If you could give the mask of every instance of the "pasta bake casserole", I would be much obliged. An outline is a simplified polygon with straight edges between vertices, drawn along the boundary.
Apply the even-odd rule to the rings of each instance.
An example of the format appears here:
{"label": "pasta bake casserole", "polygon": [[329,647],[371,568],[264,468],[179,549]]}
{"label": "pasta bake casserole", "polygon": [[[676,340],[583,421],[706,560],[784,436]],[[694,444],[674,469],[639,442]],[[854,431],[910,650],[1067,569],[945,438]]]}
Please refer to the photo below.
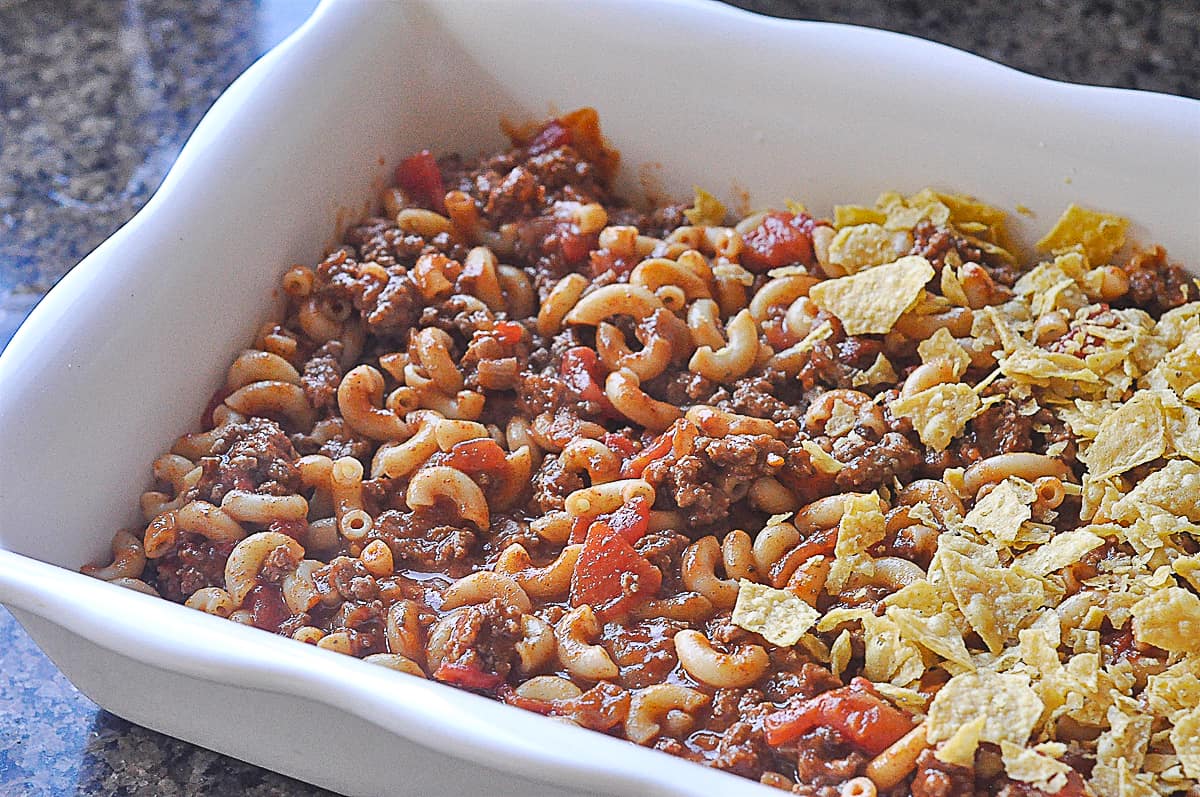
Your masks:
{"label": "pasta bake casserole", "polygon": [[618,156],[601,137],[595,111],[584,109],[511,133],[510,150],[474,159],[420,152],[402,161],[381,201],[385,215],[360,222],[317,266],[294,266],[283,277],[286,318],[265,324],[204,409],[200,431],[181,436],[153,465],[155,488],[141,496],[146,526],[116,533],[112,563],[83,571],[187,606],[629,740],[805,796],[1196,795],[1200,766],[1200,310],[1195,283],[1157,247],[1124,256],[1127,220],[1072,205],[1040,242],[1037,263],[1019,261],[1002,212],[968,197],[926,189],[817,217],[795,202],[736,220],[711,193],[642,213],[611,192]]}

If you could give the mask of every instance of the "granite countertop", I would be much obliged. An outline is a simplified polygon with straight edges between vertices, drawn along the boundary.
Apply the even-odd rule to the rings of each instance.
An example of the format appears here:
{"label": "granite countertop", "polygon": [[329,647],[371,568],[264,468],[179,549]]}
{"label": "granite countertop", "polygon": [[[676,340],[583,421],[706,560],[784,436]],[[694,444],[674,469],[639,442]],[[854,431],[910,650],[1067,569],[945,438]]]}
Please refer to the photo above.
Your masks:
{"label": "granite countertop", "polygon": [[[125,0],[0,0],[0,347],[6,342],[35,303],[64,273],[146,203],[204,111],[240,72],[305,18],[313,0]],[[1200,9],[1194,0],[1038,0],[1016,8],[1004,0],[911,0],[883,5],[872,0],[736,0],[736,4],[775,15],[866,24],[931,38],[1047,77],[1200,97]],[[322,791],[131,724],[94,706],[56,670],[5,610],[0,612],[0,795],[182,795],[319,795]]]}

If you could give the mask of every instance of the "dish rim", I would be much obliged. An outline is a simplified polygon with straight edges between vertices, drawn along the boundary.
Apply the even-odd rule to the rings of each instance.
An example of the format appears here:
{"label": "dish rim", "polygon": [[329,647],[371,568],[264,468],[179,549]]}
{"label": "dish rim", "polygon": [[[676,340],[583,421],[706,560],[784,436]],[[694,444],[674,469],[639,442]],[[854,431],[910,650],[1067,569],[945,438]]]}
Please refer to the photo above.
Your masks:
{"label": "dish rim", "polygon": [[[691,763],[578,728],[553,728],[553,735],[564,734],[560,750],[531,745],[530,740],[550,735],[542,718],[436,682],[402,681],[398,687],[393,674],[351,659],[206,616],[173,603],[131,592],[0,548],[0,598],[106,648],[175,673],[234,686],[307,697],[351,713],[428,748],[521,775],[583,781],[582,786],[619,787],[631,793],[701,793],[702,788],[719,784],[725,792],[763,794],[758,783],[714,770],[698,769]],[[328,19],[355,0],[323,0],[307,20],[238,77],[203,116],[174,163],[146,204],[66,275],[33,309],[0,356],[0,385],[8,371],[36,353],[47,326],[89,282],[103,277],[108,256],[156,219],[160,208],[182,193],[231,118],[243,112],[273,72],[307,40],[320,34]],[[954,47],[903,33],[847,24],[768,17],[711,0],[657,0],[663,9],[737,20],[737,24],[832,31],[861,40],[863,46],[885,41],[916,54],[931,53],[931,64],[948,59],[1009,84],[1035,85],[1088,106],[1130,108],[1162,120],[1184,117],[1200,124],[1200,100],[1152,92],[1064,82],[1025,72]],[[612,758],[563,755],[575,742],[615,751]],[[387,724],[379,718],[380,693],[399,693],[406,700],[388,699]],[[183,626],[188,633],[147,634],[159,624]],[[503,737],[486,726],[487,717],[503,716]],[[635,5],[632,0],[621,0],[612,6]]]}

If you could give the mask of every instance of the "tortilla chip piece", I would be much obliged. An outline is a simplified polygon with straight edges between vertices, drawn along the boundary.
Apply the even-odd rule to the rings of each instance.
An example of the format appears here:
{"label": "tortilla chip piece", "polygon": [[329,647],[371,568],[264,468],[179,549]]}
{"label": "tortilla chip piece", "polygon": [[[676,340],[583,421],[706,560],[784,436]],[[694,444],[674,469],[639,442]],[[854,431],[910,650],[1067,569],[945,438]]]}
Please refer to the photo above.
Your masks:
{"label": "tortilla chip piece", "polygon": [[694,199],[693,206],[685,210],[684,214],[692,225],[701,226],[717,226],[723,224],[726,216],[726,208],[715,196],[698,186],[694,186]]}
{"label": "tortilla chip piece", "polygon": [[846,277],[821,281],[812,287],[809,296],[818,307],[831,313],[841,321],[847,335],[884,334],[890,331],[901,315],[921,297],[925,286],[935,273],[931,264],[925,258],[918,256],[905,256],[892,263],[875,267]]}
{"label": "tortilla chip piece", "polygon": [[887,220],[886,214],[875,209],[856,205],[836,205],[834,209],[834,227],[840,228],[870,223],[881,224]]}
{"label": "tortilla chip piece", "polygon": [[1113,518],[1128,524],[1138,518],[1153,522],[1157,516],[1167,515],[1200,524],[1200,464],[1186,460],[1172,460],[1162,468],[1152,473],[1137,484],[1134,489],[1116,501],[1111,508]]}
{"label": "tortilla chip piece", "polygon": [[1096,751],[1097,762],[1094,768],[1091,782],[1098,795],[1117,797],[1144,793],[1137,790],[1137,779],[1131,774],[1141,771],[1150,739],[1153,720],[1151,716],[1139,712],[1135,703],[1127,697],[1118,696],[1114,703],[1108,708],[1107,717],[1109,727],[1098,739]]}
{"label": "tortilla chip piece", "polygon": [[1082,247],[1090,262],[1095,265],[1102,265],[1109,262],[1112,257],[1124,244],[1129,223],[1128,219],[1112,214],[1088,210],[1071,203],[1047,235],[1036,244],[1038,249],[1059,252],[1077,245]]}
{"label": "tortilla chip piece", "polygon": [[1091,385],[1099,384],[1100,380],[1099,376],[1085,365],[1083,361],[1073,355],[1051,352],[1035,347],[1024,347],[1014,351],[999,361],[999,368],[1003,374],[1017,381],[1042,386],[1050,386],[1053,380],[1063,380]]}
{"label": "tortilla chip piece", "polygon": [[1006,568],[983,566],[963,555],[948,550],[939,552],[942,568],[960,610],[967,621],[994,654],[1003,650],[1006,641],[1015,637],[1018,630],[1028,618],[1044,606],[1045,592],[1041,582],[1037,578],[1025,577]]}
{"label": "tortilla chip piece", "polygon": [[829,258],[830,262],[843,267],[848,274],[853,274],[868,268],[894,262],[912,248],[908,232],[888,230],[876,222],[841,227],[829,244]]}
{"label": "tortilla chip piece", "polygon": [[816,443],[811,440],[805,440],[801,442],[801,447],[809,454],[812,465],[819,471],[826,474],[834,474],[843,469],[844,464],[833,457]]}
{"label": "tortilla chip piece", "polygon": [[784,647],[795,645],[800,639],[816,622],[820,616],[819,612],[793,593],[741,579],[736,602],[732,615],[732,622],[743,629],[760,634],[772,644]]}
{"label": "tortilla chip piece", "polygon": [[886,616],[894,621],[899,628],[903,638],[914,643],[963,668],[973,670],[975,666],[961,633],[949,611],[942,611],[929,617],[914,609],[893,606],[887,609]]}
{"label": "tortilla chip piece", "polygon": [[924,364],[937,360],[943,360],[949,362],[954,368],[954,378],[958,379],[970,367],[971,357],[962,345],[958,343],[948,329],[941,327],[932,336],[918,344],[918,353]]}
{"label": "tortilla chip piece", "polygon": [[889,408],[894,415],[910,419],[922,442],[938,451],[944,450],[955,437],[962,433],[966,423],[976,416],[983,407],[978,395],[969,385],[958,383],[943,383],[890,403]]}
{"label": "tortilla chip piece", "polygon": [[994,488],[969,511],[963,520],[966,525],[986,537],[1010,544],[1018,538],[1022,524],[1032,518],[1032,505],[1036,499],[1036,493],[1031,483],[1016,477],[1008,477]]}
{"label": "tortilla chip piece", "polygon": [[851,495],[846,499],[845,510],[839,524],[833,562],[826,580],[826,590],[833,595],[843,587],[851,574],[857,570],[863,571],[868,575],[874,572],[873,559],[865,552],[886,536],[886,520],[882,510],[882,504],[878,493]]}
{"label": "tortilla chip piece", "polygon": [[1200,597],[1181,587],[1171,587],[1151,593],[1132,606],[1134,636],[1138,641],[1174,652],[1200,652]]}
{"label": "tortilla chip piece", "polygon": [[916,646],[902,638],[898,627],[889,617],[878,617],[872,614],[862,618],[864,645],[864,675],[872,681],[889,682],[902,686],[914,683],[924,675],[925,667],[920,651]]}
{"label": "tortilla chip piece", "polygon": [[1078,561],[1087,553],[1103,545],[1104,539],[1085,527],[1056,534],[1048,543],[1018,557],[1014,563],[1013,568],[1038,577],[1043,577]]}
{"label": "tortilla chip piece", "polygon": [[984,723],[979,736],[979,741],[999,744],[1005,741],[1019,745],[1025,744],[1043,710],[1043,704],[1031,686],[1027,676],[1015,673],[999,673],[983,670],[955,675],[937,692],[930,706],[927,721],[927,737],[932,743],[951,738],[959,728],[968,723],[983,718]]}
{"label": "tortilla chip piece", "polygon": [[974,767],[975,756],[986,721],[986,717],[980,716],[961,726],[942,744],[935,750],[934,757],[945,763],[970,768]]}
{"label": "tortilla chip piece", "polygon": [[1028,783],[1048,794],[1056,794],[1067,784],[1067,776],[1073,770],[1070,766],[1046,754],[1046,752],[1065,752],[1065,747],[1059,743],[1048,745],[1039,745],[1035,749],[1028,748],[1004,740],[1000,744],[1003,762],[1007,776],[1013,779]]}
{"label": "tortilla chip piece", "polygon": [[1200,778],[1200,705],[1176,720],[1170,734],[1171,742],[1187,776],[1194,779]]}
{"label": "tortilla chip piece", "polygon": [[839,635],[830,649],[830,670],[839,677],[848,665],[853,654],[850,634],[849,630],[843,630]]}
{"label": "tortilla chip piece", "polygon": [[1200,705],[1200,660],[1189,657],[1173,665],[1160,673],[1149,676],[1144,694],[1148,705],[1155,714],[1174,719],[1180,714],[1197,709]]}
{"label": "tortilla chip piece", "polygon": [[1081,457],[1089,467],[1089,472],[1099,479],[1118,475],[1132,468],[1158,458],[1166,451],[1167,444],[1164,412],[1160,398],[1152,391],[1140,391],[1105,418],[1085,456]]}
{"label": "tortilla chip piece", "polygon": [[873,385],[894,382],[899,378],[890,362],[884,354],[880,353],[872,365],[866,370],[854,374],[851,381],[854,387],[860,387],[864,385]]}

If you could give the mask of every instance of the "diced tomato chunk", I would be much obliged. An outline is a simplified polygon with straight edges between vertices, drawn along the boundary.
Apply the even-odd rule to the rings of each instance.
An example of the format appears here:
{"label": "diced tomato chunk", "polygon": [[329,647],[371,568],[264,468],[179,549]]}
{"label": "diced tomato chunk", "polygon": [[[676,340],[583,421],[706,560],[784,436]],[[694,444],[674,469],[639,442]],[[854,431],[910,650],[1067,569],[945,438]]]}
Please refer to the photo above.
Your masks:
{"label": "diced tomato chunk", "polygon": [[397,184],[415,198],[431,206],[440,213],[445,213],[444,198],[446,193],[441,173],[430,150],[423,150],[404,159],[396,168],[395,175]]}
{"label": "diced tomato chunk", "polygon": [[677,421],[673,425],[661,434],[650,444],[645,447],[638,455],[624,462],[621,474],[623,478],[639,478],[650,463],[666,456],[672,451],[677,431],[681,422]]}
{"label": "diced tomato chunk", "polygon": [[572,576],[570,593],[571,605],[590,604],[600,620],[607,620],[626,612],[636,603],[657,595],[662,583],[662,572],[638,553],[622,533],[605,522],[598,521],[591,524]]}
{"label": "diced tomato chunk", "polygon": [[490,472],[500,471],[505,465],[505,453],[496,441],[490,438],[482,438],[471,440],[461,441],[453,445],[447,455],[444,464],[467,473]]}
{"label": "diced tomato chunk", "polygon": [[594,402],[600,406],[602,413],[616,416],[615,411],[604,392],[603,388],[605,377],[596,352],[590,348],[585,346],[571,347],[563,354],[560,366],[560,370],[567,385],[585,401]]}
{"label": "diced tomato chunk", "polygon": [[557,226],[557,235],[559,243],[559,247],[565,261],[570,264],[576,264],[588,257],[590,252],[598,247],[598,233],[581,233],[573,223],[567,222],[559,222]]}
{"label": "diced tomato chunk", "polygon": [[472,666],[448,662],[443,662],[433,674],[433,679],[469,689],[487,690],[493,689],[503,681],[503,677],[496,673],[488,673]]}
{"label": "diced tomato chunk", "polygon": [[603,444],[611,450],[622,456],[627,457],[631,456],[637,452],[636,443],[625,435],[616,433],[606,433],[602,439]]}
{"label": "diced tomato chunk", "polygon": [[582,516],[575,519],[568,544],[578,544],[584,541],[591,526],[596,523],[601,523],[618,533],[631,544],[636,542],[648,531],[650,508],[649,502],[645,498],[637,497],[612,512],[593,516]]}
{"label": "diced tomato chunk", "polygon": [[768,715],[765,720],[766,738],[769,744],[776,746],[792,742],[811,729],[818,727],[830,727],[839,732],[846,740],[872,755],[877,755],[914,728],[914,722],[904,713],[885,702],[874,690],[870,682],[863,678],[854,678],[849,686],[830,691]]}
{"label": "diced tomato chunk", "polygon": [[814,256],[811,232],[816,222],[805,214],[795,214],[783,212],[774,212],[766,215],[757,227],[742,236],[746,247],[741,253],[740,262],[748,270],[759,273],[793,263],[812,264]]}
{"label": "diced tomato chunk", "polygon": [[496,338],[503,343],[512,345],[520,342],[524,334],[524,327],[519,323],[512,321],[500,321],[495,323],[492,331]]}

